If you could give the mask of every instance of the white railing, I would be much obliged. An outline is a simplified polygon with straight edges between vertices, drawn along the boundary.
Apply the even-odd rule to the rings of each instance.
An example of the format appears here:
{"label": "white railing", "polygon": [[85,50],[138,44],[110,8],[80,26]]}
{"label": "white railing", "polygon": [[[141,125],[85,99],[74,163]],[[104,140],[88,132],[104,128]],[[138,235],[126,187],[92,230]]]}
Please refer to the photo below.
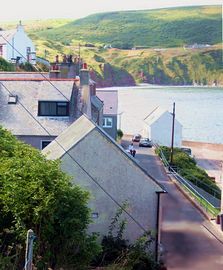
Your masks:
{"label": "white railing", "polygon": [[205,211],[210,213],[214,216],[216,216],[218,213],[220,209],[216,207],[211,203],[201,194],[191,185],[189,181],[185,179],[180,175],[177,172],[169,163],[164,155],[162,151],[158,145],[153,145],[160,150],[160,157],[164,165],[168,170],[170,174],[174,177],[181,186],[188,191],[191,196],[205,209]]}

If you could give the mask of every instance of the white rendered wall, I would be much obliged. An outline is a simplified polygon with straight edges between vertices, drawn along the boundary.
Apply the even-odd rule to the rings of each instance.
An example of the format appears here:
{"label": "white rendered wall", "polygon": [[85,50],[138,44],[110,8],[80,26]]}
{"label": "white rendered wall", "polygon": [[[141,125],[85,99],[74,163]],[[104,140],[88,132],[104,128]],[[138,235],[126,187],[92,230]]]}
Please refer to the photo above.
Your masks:
{"label": "white rendered wall", "polygon": [[[171,146],[172,132],[172,116],[170,113],[166,112],[155,122],[150,126],[150,132],[149,136],[155,144],[156,143],[157,143],[161,145],[170,147]],[[174,147],[181,147],[182,143],[182,127],[180,123],[175,119],[174,139]]]}
{"label": "white rendered wall", "polygon": [[[14,58],[21,57],[22,54],[26,59],[27,57],[27,47],[29,47],[31,48],[31,52],[35,52],[35,47],[32,42],[32,41],[27,35],[24,31],[23,27],[22,26],[18,26],[18,30],[12,39],[8,42],[13,45],[11,47],[8,43],[7,46],[7,57],[6,57],[8,61],[11,61],[11,58]],[[27,60],[23,58],[20,60],[23,62],[27,62]],[[35,64],[35,61],[31,63]]]}

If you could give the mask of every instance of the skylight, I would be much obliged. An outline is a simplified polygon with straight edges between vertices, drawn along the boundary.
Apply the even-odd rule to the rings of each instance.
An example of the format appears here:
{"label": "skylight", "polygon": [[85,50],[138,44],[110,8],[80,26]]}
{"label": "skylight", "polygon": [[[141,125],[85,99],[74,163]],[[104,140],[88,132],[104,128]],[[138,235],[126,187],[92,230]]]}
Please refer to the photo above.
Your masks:
{"label": "skylight", "polygon": [[16,95],[9,95],[8,100],[8,104],[16,104],[18,99],[18,96]]}

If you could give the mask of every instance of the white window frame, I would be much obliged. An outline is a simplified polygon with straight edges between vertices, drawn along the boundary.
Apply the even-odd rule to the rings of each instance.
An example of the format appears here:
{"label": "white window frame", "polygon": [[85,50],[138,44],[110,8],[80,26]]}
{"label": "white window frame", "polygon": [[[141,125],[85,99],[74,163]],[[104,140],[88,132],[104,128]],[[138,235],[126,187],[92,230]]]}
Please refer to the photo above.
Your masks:
{"label": "white window frame", "polygon": [[106,128],[112,128],[113,126],[113,118],[111,117],[103,117],[103,127]]}

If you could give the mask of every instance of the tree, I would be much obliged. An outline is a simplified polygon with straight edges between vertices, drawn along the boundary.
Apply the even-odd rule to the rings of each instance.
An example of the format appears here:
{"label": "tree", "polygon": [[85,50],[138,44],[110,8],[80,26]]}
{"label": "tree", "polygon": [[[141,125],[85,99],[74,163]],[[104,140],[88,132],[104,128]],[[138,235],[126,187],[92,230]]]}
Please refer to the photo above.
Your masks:
{"label": "tree", "polygon": [[48,269],[48,267],[68,267],[71,265],[76,269],[84,269],[99,250],[95,235],[87,235],[86,230],[90,221],[89,210],[87,203],[89,194],[85,191],[81,190],[78,186],[71,185],[69,177],[65,173],[60,170],[60,161],[49,161],[36,149],[19,141],[7,131],[0,127],[0,229],[0,265],[10,265],[10,267],[4,269],[23,269],[24,265],[25,241],[27,229],[32,229],[35,233],[37,237],[34,253],[34,262],[38,269]]}

